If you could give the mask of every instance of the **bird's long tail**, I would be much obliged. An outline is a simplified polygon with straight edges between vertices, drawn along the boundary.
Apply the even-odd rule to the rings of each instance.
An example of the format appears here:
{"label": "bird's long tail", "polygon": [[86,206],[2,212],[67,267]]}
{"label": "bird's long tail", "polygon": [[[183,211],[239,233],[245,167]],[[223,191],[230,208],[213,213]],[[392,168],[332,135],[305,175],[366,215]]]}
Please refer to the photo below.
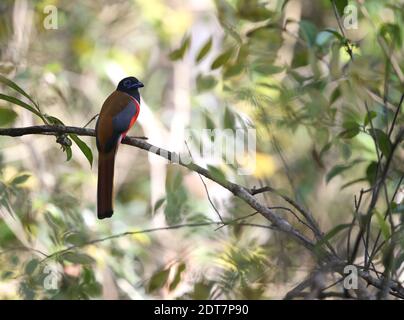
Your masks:
{"label": "bird's long tail", "polygon": [[97,199],[97,215],[99,219],[110,218],[113,214],[113,206],[112,201],[113,191],[114,169],[115,155],[115,151],[112,151],[108,153],[99,153],[98,168],[98,176]]}

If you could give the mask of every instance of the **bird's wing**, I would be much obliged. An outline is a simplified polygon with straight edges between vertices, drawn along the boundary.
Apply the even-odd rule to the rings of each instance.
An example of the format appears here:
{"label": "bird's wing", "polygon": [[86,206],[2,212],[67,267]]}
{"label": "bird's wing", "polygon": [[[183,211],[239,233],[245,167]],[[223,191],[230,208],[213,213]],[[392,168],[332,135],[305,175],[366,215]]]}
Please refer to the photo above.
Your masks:
{"label": "bird's wing", "polygon": [[122,92],[114,91],[106,100],[103,105],[96,125],[96,135],[97,147],[100,152],[108,152],[114,149],[119,141],[120,137],[125,135],[135,121],[139,113],[139,103],[132,97]]}

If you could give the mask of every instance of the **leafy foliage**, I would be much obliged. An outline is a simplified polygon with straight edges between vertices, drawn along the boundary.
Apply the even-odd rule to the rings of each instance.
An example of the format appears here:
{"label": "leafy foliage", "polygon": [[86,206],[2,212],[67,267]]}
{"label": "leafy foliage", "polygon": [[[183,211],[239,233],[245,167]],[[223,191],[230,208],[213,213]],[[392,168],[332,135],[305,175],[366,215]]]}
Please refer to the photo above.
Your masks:
{"label": "leafy foliage", "polygon": [[[94,141],[71,134],[59,134],[55,141],[46,136],[0,137],[0,259],[0,298],[51,299],[123,298],[229,299],[257,299],[280,298],[312,270],[329,264],[322,261],[328,252],[334,252],[344,261],[357,263],[371,275],[373,268],[395,283],[401,279],[404,259],[403,226],[403,75],[403,6],[393,1],[367,1],[357,5],[369,13],[358,15],[359,30],[343,29],[347,0],[307,1],[299,17],[292,15],[289,1],[215,0],[216,9],[208,14],[187,4],[187,9],[160,0],[123,2],[107,11],[102,3],[79,2],[74,6],[63,0],[58,2],[60,29],[48,30],[43,27],[43,8],[50,1],[34,1],[29,15],[16,26],[10,18],[16,8],[12,1],[2,4],[0,27],[0,127],[46,124],[80,126],[99,112],[101,100],[114,90],[115,76],[128,73],[143,79],[146,85],[141,91],[148,120],[135,126],[133,135],[150,135],[149,139],[162,147],[181,149],[187,128],[196,129],[189,144],[195,158],[219,184],[227,180],[250,188],[269,185],[278,191],[255,197],[313,242],[314,250],[305,251],[287,236],[270,229],[264,217],[250,212],[252,207],[205,178],[207,192],[199,176],[173,165],[162,165],[143,151],[122,147],[117,157],[115,214],[110,222],[95,220],[95,198]],[[214,137],[200,132],[204,129],[236,131],[242,129],[256,129],[256,153],[252,163],[241,157],[232,163],[223,154],[207,159],[197,154],[198,147],[214,141]],[[312,213],[323,233],[314,235],[309,223],[292,205],[296,203],[302,211]],[[17,44],[12,30],[25,26],[36,30]],[[226,226],[216,225],[217,209],[227,222]],[[239,175],[237,168],[253,168],[251,175]],[[339,282],[334,289],[347,293]],[[76,145],[84,157],[73,154]]]}

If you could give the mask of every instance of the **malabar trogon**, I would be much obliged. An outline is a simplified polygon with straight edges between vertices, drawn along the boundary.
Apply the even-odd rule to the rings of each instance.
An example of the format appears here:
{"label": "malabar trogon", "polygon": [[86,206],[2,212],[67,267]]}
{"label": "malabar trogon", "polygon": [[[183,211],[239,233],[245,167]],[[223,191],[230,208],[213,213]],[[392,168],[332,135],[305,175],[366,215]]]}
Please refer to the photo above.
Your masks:
{"label": "malabar trogon", "polygon": [[113,213],[113,202],[112,198],[113,194],[114,165],[116,152],[119,144],[136,121],[140,111],[140,95],[138,89],[144,86],[139,80],[134,77],[127,77],[120,81],[116,89],[105,101],[103,105],[96,124],[96,143],[99,154],[98,163],[97,211],[97,215],[99,219],[110,218]]}

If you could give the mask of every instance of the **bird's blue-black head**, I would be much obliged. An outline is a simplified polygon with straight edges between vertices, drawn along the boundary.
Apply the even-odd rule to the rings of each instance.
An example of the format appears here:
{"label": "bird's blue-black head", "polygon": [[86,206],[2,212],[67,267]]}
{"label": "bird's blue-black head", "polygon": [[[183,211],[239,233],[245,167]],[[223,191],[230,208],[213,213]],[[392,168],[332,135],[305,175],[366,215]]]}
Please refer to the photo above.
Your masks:
{"label": "bird's blue-black head", "polygon": [[140,101],[140,97],[138,89],[145,86],[142,84],[144,83],[140,82],[137,78],[130,76],[132,77],[127,77],[121,80],[118,85],[117,88],[118,91],[124,92],[128,94],[137,99],[137,101]]}

